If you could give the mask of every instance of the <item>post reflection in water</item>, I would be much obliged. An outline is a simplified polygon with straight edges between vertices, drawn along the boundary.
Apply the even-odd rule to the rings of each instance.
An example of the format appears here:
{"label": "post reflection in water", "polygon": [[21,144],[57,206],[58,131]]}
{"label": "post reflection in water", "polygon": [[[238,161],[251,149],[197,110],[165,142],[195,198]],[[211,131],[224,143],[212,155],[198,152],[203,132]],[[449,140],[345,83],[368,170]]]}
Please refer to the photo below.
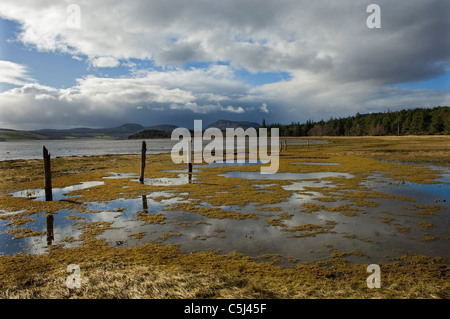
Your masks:
{"label": "post reflection in water", "polygon": [[54,218],[53,214],[48,214],[47,217],[46,221],[47,227],[47,244],[49,247],[52,243],[54,239],[54,230],[53,226]]}
{"label": "post reflection in water", "polygon": [[143,211],[147,213],[148,213],[149,209],[148,208],[148,204],[146,195],[142,195],[142,199]]}

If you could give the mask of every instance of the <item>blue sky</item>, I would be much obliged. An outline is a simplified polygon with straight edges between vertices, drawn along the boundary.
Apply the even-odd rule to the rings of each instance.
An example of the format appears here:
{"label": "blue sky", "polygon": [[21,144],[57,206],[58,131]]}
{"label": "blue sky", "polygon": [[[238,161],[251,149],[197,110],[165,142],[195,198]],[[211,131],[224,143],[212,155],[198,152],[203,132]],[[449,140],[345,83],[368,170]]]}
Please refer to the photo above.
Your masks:
{"label": "blue sky", "polygon": [[55,52],[39,52],[35,49],[27,46],[16,40],[16,35],[19,31],[19,24],[15,22],[6,20],[0,18],[0,28],[1,32],[0,43],[0,59],[27,66],[29,70],[30,75],[34,78],[41,84],[51,86],[58,88],[66,88],[76,84],[76,79],[85,76],[90,73],[87,70],[85,61],[74,60],[71,56]]}
{"label": "blue sky", "polygon": [[36,0],[26,5],[16,1],[4,0],[0,5],[0,128],[30,129],[86,126],[108,127],[130,122],[151,125],[169,123],[190,127],[195,119],[203,119],[205,123],[223,119],[290,123],[371,112],[443,105],[449,105],[450,55],[449,44],[442,40],[446,37],[449,23],[445,13],[450,6],[447,1],[379,1],[382,23],[380,29],[368,29],[366,7],[371,2],[346,0],[331,5],[327,2],[291,1],[276,2],[264,0],[258,3],[232,0],[207,3],[196,0],[174,4],[169,1],[136,1],[132,3],[100,1],[79,1],[79,26],[68,25],[75,13],[69,10],[69,1]]}
{"label": "blue sky", "polygon": [[433,78],[422,81],[404,83],[396,84],[396,87],[407,89],[416,90],[420,89],[431,90],[449,90],[450,84],[450,72],[448,71],[442,75],[434,77]]}
{"label": "blue sky", "polygon": [[[20,30],[20,24],[16,22],[0,18],[1,43],[0,59],[9,61],[28,66],[31,75],[37,79],[40,84],[51,86],[57,88],[67,88],[76,84],[76,79],[89,75],[94,75],[102,77],[114,77],[129,76],[131,73],[130,67],[123,65],[113,67],[95,68],[86,61],[86,57],[79,57],[76,59],[69,55],[56,52],[40,52],[31,47],[28,47],[16,40],[16,35]],[[290,78],[289,72],[251,72],[244,68],[235,69],[235,74],[236,78],[252,86],[256,86],[286,80]],[[146,60],[129,59],[127,62],[135,64],[137,69],[164,71],[161,67],[156,66],[152,61]],[[184,70],[202,68],[207,68],[213,63],[200,61],[189,61],[181,66]],[[216,64],[223,65],[231,65],[227,62],[220,61]]]}

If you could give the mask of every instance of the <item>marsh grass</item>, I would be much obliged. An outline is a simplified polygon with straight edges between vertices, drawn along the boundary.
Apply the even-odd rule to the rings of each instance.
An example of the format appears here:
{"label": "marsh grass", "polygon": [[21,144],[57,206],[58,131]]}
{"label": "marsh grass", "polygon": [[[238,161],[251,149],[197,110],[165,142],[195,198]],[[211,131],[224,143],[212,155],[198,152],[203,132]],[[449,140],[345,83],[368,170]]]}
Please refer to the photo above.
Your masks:
{"label": "marsh grass", "polygon": [[14,229],[9,229],[5,231],[9,234],[13,234],[14,235],[13,239],[19,239],[28,237],[41,236],[45,234],[43,232],[33,231],[27,228],[12,228]]}
{"label": "marsh grass", "polygon": [[[11,257],[0,257],[0,297],[5,298],[214,298],[250,298],[254,299],[275,298],[448,298],[450,294],[449,267],[442,259],[415,255],[404,257],[393,263],[380,265],[382,272],[382,287],[378,289],[370,289],[366,287],[367,265],[349,265],[342,257],[350,255],[361,255],[359,251],[348,252],[334,251],[332,260],[312,263],[303,263],[287,268],[276,266],[272,260],[265,262],[256,262],[245,256],[234,253],[223,255],[211,251],[183,254],[173,245],[162,246],[154,244],[125,249],[112,248],[97,242],[94,248],[90,246],[70,249],[57,249],[45,255],[29,255],[21,254]],[[67,277],[66,268],[69,263],[76,263],[80,266],[82,285],[80,289],[68,289],[65,283]]]}

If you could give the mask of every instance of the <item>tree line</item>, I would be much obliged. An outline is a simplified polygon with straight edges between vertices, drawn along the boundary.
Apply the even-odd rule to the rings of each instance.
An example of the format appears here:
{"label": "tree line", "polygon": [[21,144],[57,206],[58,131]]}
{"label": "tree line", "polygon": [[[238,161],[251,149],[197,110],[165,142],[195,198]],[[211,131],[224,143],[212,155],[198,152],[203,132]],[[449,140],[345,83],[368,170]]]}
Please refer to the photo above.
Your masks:
{"label": "tree line", "polygon": [[344,118],[331,118],[326,121],[322,120],[317,122],[309,120],[302,124],[293,122],[290,124],[268,124],[263,120],[261,127],[274,128],[279,128],[280,136],[372,136],[395,135],[450,135],[450,107],[446,106],[439,106],[432,108],[420,108],[397,111],[393,112],[389,111],[381,113],[376,113],[364,114],[356,113],[356,115]]}
{"label": "tree line", "polygon": [[144,139],[163,138],[169,138],[171,137],[171,133],[170,131],[166,131],[156,130],[151,129],[149,130],[143,130],[141,131],[128,136],[128,139]]}

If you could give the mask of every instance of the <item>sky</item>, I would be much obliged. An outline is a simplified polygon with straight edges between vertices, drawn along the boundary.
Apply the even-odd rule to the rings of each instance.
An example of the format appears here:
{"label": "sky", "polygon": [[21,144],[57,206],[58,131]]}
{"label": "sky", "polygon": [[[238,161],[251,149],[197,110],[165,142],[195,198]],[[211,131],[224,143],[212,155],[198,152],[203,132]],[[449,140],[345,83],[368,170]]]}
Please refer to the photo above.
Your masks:
{"label": "sky", "polygon": [[[450,105],[450,0],[338,0],[291,0],[187,0],[151,0],[90,0],[53,1],[49,0],[1,0],[0,5],[0,128],[31,130],[47,128],[112,127],[127,123],[136,123],[147,126],[169,123],[192,129],[194,120],[201,119],[205,125],[221,119],[287,124],[376,112],[394,111],[408,108]],[[378,4],[379,11],[367,10],[370,4]]]}

